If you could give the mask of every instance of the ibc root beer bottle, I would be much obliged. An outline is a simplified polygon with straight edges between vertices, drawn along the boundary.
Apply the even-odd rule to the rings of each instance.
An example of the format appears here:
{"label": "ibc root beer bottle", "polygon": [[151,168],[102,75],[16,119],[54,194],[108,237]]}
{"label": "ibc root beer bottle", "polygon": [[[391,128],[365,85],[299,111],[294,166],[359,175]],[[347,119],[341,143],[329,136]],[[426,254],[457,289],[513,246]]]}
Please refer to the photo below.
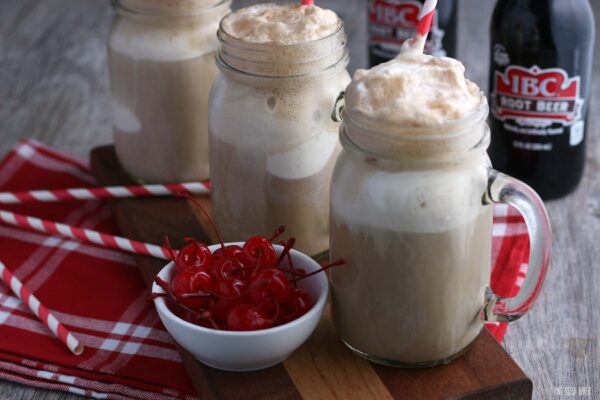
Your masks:
{"label": "ibc root beer bottle", "polygon": [[[371,67],[394,58],[399,52],[404,41],[414,36],[419,14],[424,0],[368,0],[369,63]],[[458,10],[457,0],[445,0],[439,2],[436,11],[430,32],[425,47],[425,53],[437,56],[443,56],[456,57],[457,20]]]}
{"label": "ibc root beer bottle", "polygon": [[585,155],[586,124],[589,107],[595,27],[593,13],[588,0],[499,0],[493,14],[491,33],[491,57],[490,94],[492,141],[489,152],[494,167],[528,183],[545,199],[562,197],[575,189],[583,174]]}

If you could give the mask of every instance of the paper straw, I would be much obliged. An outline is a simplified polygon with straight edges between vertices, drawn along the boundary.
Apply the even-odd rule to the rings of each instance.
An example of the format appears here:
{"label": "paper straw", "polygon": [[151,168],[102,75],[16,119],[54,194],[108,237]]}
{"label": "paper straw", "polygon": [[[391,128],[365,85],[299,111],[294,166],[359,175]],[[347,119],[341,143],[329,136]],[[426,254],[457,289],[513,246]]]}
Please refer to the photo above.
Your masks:
{"label": "paper straw", "polygon": [[301,5],[310,6],[314,4],[314,0],[301,0]]}
{"label": "paper straw", "polygon": [[67,329],[31,292],[28,288],[24,285],[6,268],[4,264],[0,261],[0,278],[8,285],[15,295],[19,297],[23,303],[25,303],[38,319],[44,323],[49,328],[51,332],[63,342],[74,355],[82,355],[84,348],[80,343]]}
{"label": "paper straw", "polygon": [[421,53],[424,51],[425,44],[427,36],[431,27],[437,4],[437,0],[426,0],[423,5],[419,14],[416,29],[415,37],[406,41],[401,51],[415,51]]}
{"label": "paper straw", "polygon": [[427,36],[431,27],[437,4],[437,0],[426,0],[423,5],[418,17],[419,20],[417,25],[416,30],[417,35],[423,36]]}
{"label": "paper straw", "polygon": [[166,248],[152,244],[145,243],[92,230],[75,227],[68,225],[3,210],[0,210],[0,221],[7,224],[52,235],[57,235],[71,239],[77,239],[84,242],[87,242],[136,254],[144,255],[166,260],[171,260],[170,255],[170,251]]}
{"label": "paper straw", "polygon": [[210,193],[210,187],[208,182],[188,182],[188,183],[143,185],[133,186],[115,186],[91,188],[76,188],[56,190],[39,190],[20,192],[0,192],[0,204],[16,204],[30,202],[51,202],[81,200],[92,200],[116,198],[146,197],[163,196],[172,196],[178,193],[183,193],[193,195]]}

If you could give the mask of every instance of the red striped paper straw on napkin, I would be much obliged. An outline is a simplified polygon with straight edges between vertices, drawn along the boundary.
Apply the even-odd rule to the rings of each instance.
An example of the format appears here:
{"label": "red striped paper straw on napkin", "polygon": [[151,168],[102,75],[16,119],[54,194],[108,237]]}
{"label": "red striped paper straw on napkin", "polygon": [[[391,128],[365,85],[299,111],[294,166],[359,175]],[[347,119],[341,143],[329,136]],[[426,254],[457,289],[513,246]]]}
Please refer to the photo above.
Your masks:
{"label": "red striped paper straw on napkin", "polygon": [[74,355],[80,355],[84,352],[84,347],[48,309],[32,294],[30,290],[9,271],[4,264],[0,261],[0,277],[10,288],[16,296],[20,298],[23,303],[26,304],[36,317],[46,325],[54,335],[60,339]]}
{"label": "red striped paper straw on napkin", "polygon": [[[72,226],[65,224],[16,213],[4,210],[0,210],[0,222],[27,229],[53,235],[57,235],[71,239],[77,239],[84,242],[87,242],[136,254],[144,255],[166,260],[171,260],[170,255],[170,250],[166,248],[152,244],[137,241],[92,230]],[[175,255],[178,253],[173,251]]]}
{"label": "red striped paper straw on napkin", "polygon": [[56,190],[37,190],[21,192],[0,192],[0,204],[16,204],[30,202],[51,202],[81,200],[94,200],[116,198],[167,196],[173,196],[180,193],[193,195],[202,194],[206,194],[210,192],[210,186],[208,182],[189,182],[187,183],[165,184],[137,185],[138,186],[115,186],[92,188],[75,188]]}

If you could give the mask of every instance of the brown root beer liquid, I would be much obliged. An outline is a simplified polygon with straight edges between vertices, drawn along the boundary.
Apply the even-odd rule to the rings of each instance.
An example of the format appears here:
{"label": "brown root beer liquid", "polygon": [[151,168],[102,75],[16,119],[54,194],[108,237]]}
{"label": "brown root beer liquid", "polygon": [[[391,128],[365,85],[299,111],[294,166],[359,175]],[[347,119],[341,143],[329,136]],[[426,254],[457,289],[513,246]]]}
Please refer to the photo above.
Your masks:
{"label": "brown root beer liquid", "polygon": [[562,197],[575,189],[582,177],[585,160],[585,147],[591,83],[594,37],[594,22],[593,13],[588,0],[500,0],[496,6],[492,22],[491,38],[490,98],[492,139],[489,153],[494,167],[529,184],[545,199]]}
{"label": "brown root beer liquid", "polygon": [[[424,0],[368,0],[369,63],[371,67],[390,60],[398,54],[404,41],[414,36],[419,14]],[[436,56],[456,57],[457,39],[457,26],[458,6],[456,0],[445,0],[439,2],[425,46],[425,53]]]}

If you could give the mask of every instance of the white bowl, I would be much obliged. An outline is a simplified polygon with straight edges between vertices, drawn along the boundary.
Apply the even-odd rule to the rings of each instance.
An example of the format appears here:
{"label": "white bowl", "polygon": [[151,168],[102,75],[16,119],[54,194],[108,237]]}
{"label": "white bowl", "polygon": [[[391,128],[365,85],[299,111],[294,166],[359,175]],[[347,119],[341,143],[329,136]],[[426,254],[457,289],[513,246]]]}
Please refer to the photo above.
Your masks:
{"label": "white bowl", "polygon": [[[175,315],[168,307],[164,298],[155,298],[154,302],[161,320],[172,337],[184,348],[191,353],[201,362],[211,367],[229,371],[249,371],[263,369],[274,365],[284,360],[310,336],[320,320],[327,300],[328,288],[328,281],[325,273],[320,273],[300,281],[298,284],[306,290],[315,304],[306,314],[295,320],[280,326],[256,331],[228,331],[205,328],[188,322]],[[294,267],[301,268],[309,273],[322,267],[310,257],[292,249],[291,254]],[[168,282],[173,278],[175,264],[171,262],[160,271],[158,276]],[[165,293],[155,282],[152,288],[153,293]],[[283,248],[275,245],[276,254],[280,254]],[[211,252],[221,245],[212,245]],[[244,243],[227,243],[241,245]]]}

